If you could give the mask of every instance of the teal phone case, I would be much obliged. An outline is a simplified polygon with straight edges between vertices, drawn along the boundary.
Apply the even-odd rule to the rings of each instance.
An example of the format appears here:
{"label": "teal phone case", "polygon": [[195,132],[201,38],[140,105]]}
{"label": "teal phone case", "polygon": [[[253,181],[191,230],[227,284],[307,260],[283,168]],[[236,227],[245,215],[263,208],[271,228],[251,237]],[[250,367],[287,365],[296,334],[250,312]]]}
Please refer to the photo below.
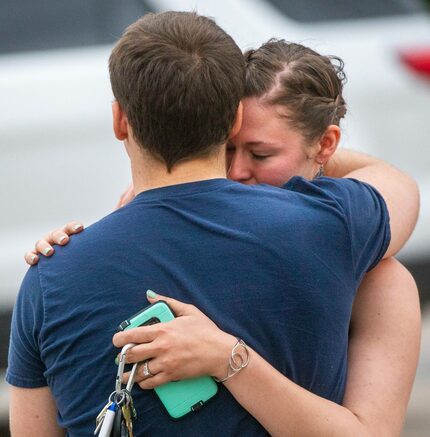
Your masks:
{"label": "teal phone case", "polygon": [[[170,416],[176,420],[191,412],[199,410],[210,399],[217,393],[218,387],[214,380],[209,376],[202,376],[202,377],[172,382],[156,387],[155,391]],[[163,301],[159,301],[144,309],[120,324],[119,330],[131,329],[140,326],[173,320],[175,317],[169,306]]]}

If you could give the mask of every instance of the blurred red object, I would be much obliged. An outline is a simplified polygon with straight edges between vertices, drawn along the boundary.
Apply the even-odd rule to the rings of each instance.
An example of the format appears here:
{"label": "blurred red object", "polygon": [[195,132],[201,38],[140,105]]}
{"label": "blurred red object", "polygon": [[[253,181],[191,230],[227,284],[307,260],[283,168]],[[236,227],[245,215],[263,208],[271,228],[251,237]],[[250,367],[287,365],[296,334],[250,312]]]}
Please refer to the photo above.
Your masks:
{"label": "blurred red object", "polygon": [[426,77],[430,79],[430,47],[426,47],[428,48],[423,48],[411,50],[405,50],[400,52],[400,57],[401,61],[405,64],[412,70],[416,73]]}

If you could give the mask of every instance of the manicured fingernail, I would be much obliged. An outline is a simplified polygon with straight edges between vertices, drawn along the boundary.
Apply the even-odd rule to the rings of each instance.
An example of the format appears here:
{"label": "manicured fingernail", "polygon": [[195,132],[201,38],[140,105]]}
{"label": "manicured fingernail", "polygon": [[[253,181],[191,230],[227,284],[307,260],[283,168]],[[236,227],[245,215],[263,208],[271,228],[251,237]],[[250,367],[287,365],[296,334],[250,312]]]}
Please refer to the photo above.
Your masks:
{"label": "manicured fingernail", "polygon": [[73,228],[75,231],[80,229],[84,226],[82,224],[78,224],[74,226],[73,227]]}
{"label": "manicured fingernail", "polygon": [[46,255],[50,254],[52,250],[53,249],[48,247],[43,250],[43,254]]}
{"label": "manicured fingernail", "polygon": [[119,357],[118,355],[115,359],[115,364],[118,365],[119,365]]}
{"label": "manicured fingernail", "polygon": [[64,235],[61,237],[60,236],[59,242],[60,244],[68,237]]}
{"label": "manicured fingernail", "polygon": [[157,297],[157,294],[153,291],[148,289],[146,292],[147,297],[152,298],[153,298],[153,299]]}
{"label": "manicured fingernail", "polygon": [[36,256],[37,255],[33,254],[30,259],[31,263],[35,263],[34,262],[36,258]]}

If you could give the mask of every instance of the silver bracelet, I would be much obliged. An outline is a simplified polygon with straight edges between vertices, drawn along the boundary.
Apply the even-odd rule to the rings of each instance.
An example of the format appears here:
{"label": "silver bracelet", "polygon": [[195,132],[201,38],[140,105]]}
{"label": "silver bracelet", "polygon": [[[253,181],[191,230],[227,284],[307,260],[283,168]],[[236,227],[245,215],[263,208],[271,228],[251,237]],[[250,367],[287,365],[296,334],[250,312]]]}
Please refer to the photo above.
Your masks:
{"label": "silver bracelet", "polygon": [[[236,374],[240,371],[247,366],[250,360],[250,356],[249,351],[246,344],[242,339],[238,338],[236,343],[231,352],[228,365],[227,374],[225,378],[219,379],[214,377],[215,381],[220,383],[224,382]],[[243,355],[237,351],[239,350],[242,351]]]}

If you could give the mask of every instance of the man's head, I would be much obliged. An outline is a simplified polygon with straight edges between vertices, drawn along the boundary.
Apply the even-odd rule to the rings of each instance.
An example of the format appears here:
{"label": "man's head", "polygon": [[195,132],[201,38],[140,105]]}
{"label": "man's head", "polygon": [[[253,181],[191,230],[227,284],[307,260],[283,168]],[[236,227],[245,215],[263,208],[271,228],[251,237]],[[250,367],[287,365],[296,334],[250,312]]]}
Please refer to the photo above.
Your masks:
{"label": "man's head", "polygon": [[243,56],[239,48],[229,36],[209,18],[186,12],[167,12],[158,14],[147,14],[128,27],[113,50],[109,61],[110,75],[113,92],[132,129],[133,137],[139,145],[165,164],[169,172],[176,163],[189,159],[204,157],[218,151],[220,145],[225,143],[233,126],[244,86],[245,64]]}

